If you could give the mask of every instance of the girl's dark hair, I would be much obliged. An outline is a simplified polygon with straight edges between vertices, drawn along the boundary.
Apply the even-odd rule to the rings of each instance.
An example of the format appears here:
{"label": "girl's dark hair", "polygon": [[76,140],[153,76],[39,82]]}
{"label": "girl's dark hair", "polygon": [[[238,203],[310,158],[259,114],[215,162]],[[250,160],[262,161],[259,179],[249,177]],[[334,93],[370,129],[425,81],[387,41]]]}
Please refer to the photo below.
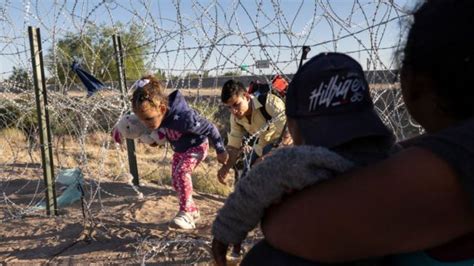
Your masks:
{"label": "girl's dark hair", "polygon": [[168,104],[168,97],[165,95],[163,87],[158,79],[151,75],[141,77],[141,81],[146,79],[150,81],[142,87],[137,87],[133,93],[131,101],[132,103],[132,111],[137,112],[144,104],[148,104],[152,107],[157,107],[163,103],[166,107]]}
{"label": "girl's dark hair", "polygon": [[474,63],[474,0],[428,0],[421,4],[414,14],[413,23],[407,37],[402,56],[403,71],[409,71],[414,75],[420,74],[432,79],[434,86],[434,92],[438,100],[439,107],[445,112],[457,119],[465,119],[473,116],[474,110],[474,87]]}

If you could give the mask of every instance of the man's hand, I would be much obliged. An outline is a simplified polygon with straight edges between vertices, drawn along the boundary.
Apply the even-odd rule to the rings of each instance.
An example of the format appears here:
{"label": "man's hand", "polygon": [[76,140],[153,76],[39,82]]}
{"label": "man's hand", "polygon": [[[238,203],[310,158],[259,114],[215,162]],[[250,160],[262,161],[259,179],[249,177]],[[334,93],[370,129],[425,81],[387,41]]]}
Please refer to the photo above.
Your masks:
{"label": "man's hand", "polygon": [[219,153],[217,154],[217,158],[218,162],[222,164],[226,164],[227,161],[229,157],[229,154],[225,151],[221,153]]}
{"label": "man's hand", "polygon": [[240,150],[236,148],[231,146],[227,146],[226,149],[226,154],[227,158],[220,169],[219,168],[217,176],[220,183],[225,184],[225,180],[228,173],[235,163],[239,155],[240,151]]}
{"label": "man's hand", "polygon": [[229,245],[225,244],[214,238],[212,242],[212,244],[211,248],[213,257],[215,262],[217,266],[223,266],[227,265],[227,261],[226,257],[228,246]]}
{"label": "man's hand", "polygon": [[230,171],[230,167],[226,165],[223,165],[218,171],[217,176],[220,183],[225,184],[225,180],[229,171]]}
{"label": "man's hand", "polygon": [[252,152],[253,149],[252,146],[248,145],[246,145],[242,147],[241,150],[242,152],[247,153],[247,154]]}

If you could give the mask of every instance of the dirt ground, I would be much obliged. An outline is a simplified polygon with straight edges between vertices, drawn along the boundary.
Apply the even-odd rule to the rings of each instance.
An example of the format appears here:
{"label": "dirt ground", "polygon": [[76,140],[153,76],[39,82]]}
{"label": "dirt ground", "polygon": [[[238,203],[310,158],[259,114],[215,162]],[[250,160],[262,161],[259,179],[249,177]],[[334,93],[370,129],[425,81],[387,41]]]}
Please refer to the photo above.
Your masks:
{"label": "dirt ground", "polygon": [[[87,264],[197,265],[211,265],[210,245],[211,239],[210,230],[217,211],[223,203],[226,195],[233,187],[218,184],[216,176],[217,167],[213,152],[198,167],[193,174],[193,182],[195,186],[194,199],[200,209],[201,217],[195,230],[187,231],[169,229],[168,224],[178,211],[178,203],[176,195],[170,184],[169,169],[170,153],[166,154],[165,150],[155,150],[142,144],[137,145],[137,155],[141,175],[140,186],[135,190],[130,184],[128,175],[120,175],[121,171],[117,158],[125,156],[126,150],[105,149],[96,144],[105,142],[109,138],[106,133],[89,135],[85,152],[81,152],[71,139],[66,141],[66,147],[64,151],[56,146],[54,158],[57,167],[68,168],[75,167],[83,154],[87,154],[88,162],[83,169],[85,180],[83,187],[85,192],[84,205],[79,201],[60,209],[58,216],[47,216],[45,210],[39,210],[35,207],[45,196],[41,159],[38,148],[29,156],[26,149],[25,138],[15,130],[7,130],[0,133],[0,265],[39,265]],[[260,237],[260,232],[252,232],[244,244],[244,249],[248,250]],[[56,189],[58,197],[62,191],[59,185]],[[240,259],[233,259],[233,265]]]}
{"label": "dirt ground", "polygon": [[[174,192],[170,187],[147,183],[137,189],[145,196],[141,199],[127,182],[116,181],[96,183],[90,180],[86,180],[85,210],[83,214],[80,201],[59,211],[59,216],[46,216],[44,211],[32,211],[34,206],[27,207],[34,197],[38,197],[38,191],[42,191],[42,180],[15,179],[3,184],[2,190],[15,204],[2,201],[0,206],[2,210],[0,232],[0,261],[9,265],[27,264],[31,265],[50,264],[136,264],[159,265],[206,265],[211,264],[209,249],[211,238],[210,229],[217,210],[224,201],[224,197],[209,194],[195,193],[194,198],[201,211],[201,218],[195,230],[187,231],[169,229],[168,222],[176,214],[178,203]],[[258,239],[258,233],[253,232],[243,246],[247,249]],[[41,176],[40,169],[36,167],[27,171]],[[91,194],[98,191],[101,195],[90,201]]]}

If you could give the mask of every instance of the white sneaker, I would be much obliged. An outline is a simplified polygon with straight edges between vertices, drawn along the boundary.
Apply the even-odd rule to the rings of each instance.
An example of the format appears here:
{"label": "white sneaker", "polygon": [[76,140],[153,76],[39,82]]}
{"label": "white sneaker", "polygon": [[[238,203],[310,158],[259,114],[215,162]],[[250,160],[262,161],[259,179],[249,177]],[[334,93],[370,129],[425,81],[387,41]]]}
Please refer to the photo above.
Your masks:
{"label": "white sneaker", "polygon": [[197,218],[199,218],[199,214],[196,210],[196,212],[189,212],[180,211],[171,222],[170,226],[177,228],[184,229],[194,229],[196,228],[195,224],[195,220],[194,216],[196,216],[196,214],[194,213],[197,213]]}
{"label": "white sneaker", "polygon": [[195,223],[200,219],[200,213],[197,209],[196,211],[190,212],[187,213],[190,214],[191,214],[193,218]]}

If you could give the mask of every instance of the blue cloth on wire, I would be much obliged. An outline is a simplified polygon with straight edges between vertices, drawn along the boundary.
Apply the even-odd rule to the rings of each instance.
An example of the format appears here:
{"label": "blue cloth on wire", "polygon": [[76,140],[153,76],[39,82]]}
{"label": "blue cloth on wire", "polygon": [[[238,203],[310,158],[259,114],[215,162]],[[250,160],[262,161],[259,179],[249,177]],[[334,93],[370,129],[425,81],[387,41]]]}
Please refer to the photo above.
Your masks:
{"label": "blue cloth on wire", "polygon": [[92,75],[80,67],[80,64],[76,61],[74,61],[71,66],[72,70],[76,73],[86,88],[88,93],[87,96],[91,96],[97,91],[105,87],[105,86],[102,82]]}
{"label": "blue cloth on wire", "polygon": [[[72,168],[70,169],[65,169],[60,171],[55,180],[56,184],[62,186],[63,190],[60,196],[56,198],[58,208],[62,208],[68,206],[81,199],[84,193],[83,186],[84,181],[84,177],[82,171],[78,168]],[[46,204],[44,200],[37,204],[34,208],[38,210],[43,210],[46,208]]]}

